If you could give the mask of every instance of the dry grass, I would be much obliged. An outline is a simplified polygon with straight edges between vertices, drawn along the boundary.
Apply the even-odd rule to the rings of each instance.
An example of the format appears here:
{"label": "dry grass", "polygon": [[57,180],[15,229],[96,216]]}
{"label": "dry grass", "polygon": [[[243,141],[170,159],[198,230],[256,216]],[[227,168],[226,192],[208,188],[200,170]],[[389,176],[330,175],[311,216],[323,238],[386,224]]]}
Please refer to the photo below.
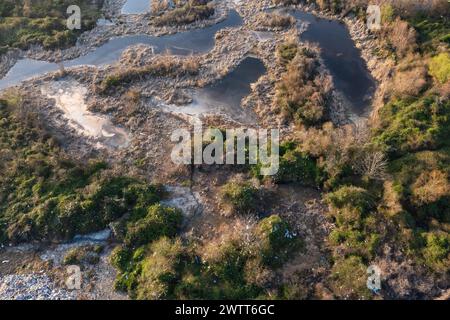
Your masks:
{"label": "dry grass", "polygon": [[427,78],[427,70],[423,65],[418,67],[413,67],[412,69],[404,71],[397,71],[393,81],[393,88],[394,94],[400,97],[411,96],[417,96],[424,90],[428,83]]}
{"label": "dry grass", "polygon": [[164,13],[159,16],[155,18],[154,23],[157,26],[166,26],[183,25],[192,23],[199,20],[203,20],[208,18],[212,16],[215,12],[213,5],[207,0],[190,0],[182,6],[169,11],[165,11]]}
{"label": "dry grass", "polygon": [[200,65],[198,58],[194,57],[181,58],[173,56],[156,56],[148,65],[141,67],[133,67],[122,70],[114,71],[105,77],[100,86],[100,91],[103,92],[107,91],[112,88],[119,87],[130,82],[143,80],[150,76],[157,77],[175,77],[188,75],[191,76],[197,75],[199,71]]}
{"label": "dry grass", "polygon": [[420,205],[433,203],[443,197],[450,195],[450,185],[447,173],[438,170],[434,170],[430,172],[424,172],[419,176],[417,180],[413,186],[413,200],[416,204]]}
{"label": "dry grass", "polygon": [[267,28],[276,29],[283,29],[288,28],[295,24],[296,22],[295,18],[289,15],[285,15],[277,13],[263,13],[261,17],[261,21],[263,26]]}
{"label": "dry grass", "polygon": [[417,45],[416,40],[417,38],[417,34],[414,28],[410,27],[407,22],[397,18],[387,29],[387,38],[390,45],[394,48],[396,53],[399,58],[403,58],[409,53],[413,52],[417,49]]}
{"label": "dry grass", "polygon": [[[326,107],[332,87],[332,82],[330,78],[320,74],[318,70],[318,65],[317,56],[303,50],[293,50],[289,46],[289,51],[293,52],[296,56],[287,64],[287,71],[283,74],[281,79],[276,86],[276,96],[274,102],[281,110],[284,117],[287,121],[293,121],[298,124],[307,125],[315,125],[319,124],[324,120],[327,111]],[[283,59],[288,61],[290,59]]]}

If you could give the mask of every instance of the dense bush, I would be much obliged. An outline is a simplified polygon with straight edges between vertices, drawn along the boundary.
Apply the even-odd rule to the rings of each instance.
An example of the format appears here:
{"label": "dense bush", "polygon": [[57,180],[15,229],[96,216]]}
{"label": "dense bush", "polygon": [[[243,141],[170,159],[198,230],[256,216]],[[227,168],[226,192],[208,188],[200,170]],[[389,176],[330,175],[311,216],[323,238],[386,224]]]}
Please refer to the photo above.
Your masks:
{"label": "dense bush", "polygon": [[429,149],[436,149],[448,144],[448,137],[450,133],[450,101],[440,101],[436,95],[432,94],[428,94],[418,99],[400,99],[394,100],[384,106],[379,112],[380,120],[380,125],[376,135],[375,141],[383,146],[386,152],[392,157],[397,157],[409,152],[419,151]]}
{"label": "dense bush", "polygon": [[395,190],[399,195],[402,202],[415,219],[419,225],[428,225],[431,219],[438,219],[438,221],[449,223],[450,219],[449,201],[450,194],[448,178],[450,171],[450,153],[448,149],[443,149],[438,151],[425,151],[405,156],[391,163],[390,168],[395,184]]}
{"label": "dense bush", "polygon": [[333,293],[342,299],[369,299],[373,296],[367,287],[367,265],[363,263],[362,259],[356,256],[350,256],[350,257],[336,261],[333,267],[330,279]]}
{"label": "dense bush", "polygon": [[436,78],[442,84],[447,82],[450,81],[450,53],[442,53],[432,58],[430,63],[429,66],[430,70],[430,74]]}
{"label": "dense bush", "polygon": [[329,239],[331,244],[337,248],[341,248],[337,251],[341,255],[343,252],[346,256],[351,255],[356,255],[365,260],[372,258],[376,252],[385,231],[382,226],[384,222],[381,216],[375,212],[376,204],[376,200],[367,190],[352,186],[345,186],[332,193],[328,194],[326,199],[330,206],[330,213],[334,220],[337,228],[331,233]]}
{"label": "dense bush", "polygon": [[120,272],[116,282],[116,288],[127,292],[133,297],[143,299],[249,299],[266,298],[265,291],[271,280],[271,268],[277,268],[294,254],[300,248],[302,243],[299,237],[292,232],[291,226],[278,216],[272,216],[261,221],[256,228],[246,228],[224,237],[218,241],[209,242],[197,248],[193,243],[183,242],[176,238],[163,237],[133,251],[125,247],[117,247],[111,257],[111,262]]}
{"label": "dense bush", "polygon": [[358,210],[362,214],[366,214],[375,208],[375,200],[373,196],[365,189],[353,186],[344,186],[334,192],[327,195],[327,200],[330,205],[335,209],[342,209],[346,207],[346,206],[350,206]]}
{"label": "dense bush", "polygon": [[[82,32],[90,29],[94,27],[98,18],[103,4],[102,0],[93,1],[87,0],[82,0],[40,1],[34,0],[30,1],[22,0],[17,1],[5,0],[0,5],[0,47],[4,46],[17,47],[25,49],[34,44],[38,44],[47,49],[64,48],[75,44],[77,36]],[[67,29],[66,19],[68,18],[66,11],[70,5],[79,5],[83,14],[82,21],[82,29],[72,31]]]}
{"label": "dense bush", "polygon": [[137,283],[136,296],[138,299],[155,300],[169,297],[170,290],[176,283],[178,276],[178,271],[184,251],[183,245],[179,239],[174,240],[164,237],[150,244],[148,252],[142,263],[142,271]]}
{"label": "dense bush", "polygon": [[[282,112],[286,120],[293,121],[297,124],[302,124],[307,126],[321,124],[327,115],[327,107],[331,86],[331,80],[319,73],[317,56],[313,55],[310,51],[301,50],[297,49],[296,56],[287,64],[287,71],[283,74],[281,79],[276,86],[276,95],[274,103]],[[295,49],[289,43],[285,46],[281,46],[278,54],[282,62],[289,61]]]}
{"label": "dense bush", "polygon": [[294,143],[287,142],[280,146],[280,167],[278,173],[273,178],[276,183],[286,183],[295,182],[306,186],[319,187],[323,181],[324,175],[323,170],[317,165],[316,160],[307,154],[299,150]]}
{"label": "dense bush", "polygon": [[421,47],[426,51],[436,52],[438,47],[442,44],[450,45],[450,20],[446,19],[442,19],[442,15],[435,17],[429,15],[423,14],[422,15],[416,16],[408,20],[414,27],[417,31],[419,35],[418,39]]}
{"label": "dense bush", "polygon": [[158,239],[163,236],[171,237],[175,236],[182,222],[183,217],[180,210],[156,204],[148,208],[146,216],[136,221],[132,221],[128,223],[125,239],[125,244],[131,247],[137,247],[151,242]]}
{"label": "dense bush", "polygon": [[117,246],[113,251],[110,257],[110,261],[113,266],[118,269],[118,273],[115,281],[114,286],[116,290],[129,293],[132,298],[135,298],[135,293],[141,273],[142,269],[142,261],[145,255],[146,247],[142,247],[135,250],[121,246]]}
{"label": "dense bush", "polygon": [[258,189],[249,183],[230,182],[222,187],[221,194],[222,202],[225,206],[229,206],[231,213],[241,214],[254,213],[257,207],[258,207],[259,193]]}
{"label": "dense bush", "polygon": [[15,95],[6,95],[7,100],[0,100],[0,145],[2,159],[0,166],[2,173],[0,180],[0,241],[20,242],[34,240],[47,240],[68,239],[77,234],[82,234],[104,229],[109,223],[118,219],[128,213],[134,212],[143,207],[145,208],[159,201],[162,194],[162,187],[154,185],[150,185],[132,178],[117,176],[111,172],[106,164],[94,160],[88,163],[74,163],[42,127],[38,115],[27,108],[28,102]]}
{"label": "dense bush", "polygon": [[214,248],[215,252],[215,258],[208,260],[203,260],[192,252],[178,240],[173,240],[163,237],[146,246],[130,252],[123,248],[117,249],[111,258],[114,265],[121,271],[116,280],[116,289],[128,292],[132,298],[147,299],[244,299],[255,298],[262,292],[261,288],[246,281],[246,265],[250,258],[247,250],[242,243],[234,241],[226,242]]}
{"label": "dense bush", "polygon": [[424,235],[425,245],[422,251],[424,261],[431,269],[442,272],[448,272],[450,264],[450,235],[446,232],[434,232],[430,233],[425,233]]}
{"label": "dense bush", "polygon": [[273,215],[260,221],[257,228],[258,242],[261,251],[263,263],[271,267],[279,267],[291,256],[292,252],[300,248],[302,244],[297,234],[291,230],[291,226],[278,215]]}

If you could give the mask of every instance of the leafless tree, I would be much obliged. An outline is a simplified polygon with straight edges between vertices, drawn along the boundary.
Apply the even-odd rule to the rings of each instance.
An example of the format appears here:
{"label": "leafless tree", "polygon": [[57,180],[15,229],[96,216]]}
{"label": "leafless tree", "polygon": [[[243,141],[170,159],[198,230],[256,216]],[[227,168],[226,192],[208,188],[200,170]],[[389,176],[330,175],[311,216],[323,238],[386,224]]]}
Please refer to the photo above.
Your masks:
{"label": "leafless tree", "polygon": [[383,152],[379,151],[365,151],[361,156],[357,157],[355,162],[353,166],[356,173],[368,178],[376,180],[384,180],[387,176],[386,170],[387,168],[387,161]]}

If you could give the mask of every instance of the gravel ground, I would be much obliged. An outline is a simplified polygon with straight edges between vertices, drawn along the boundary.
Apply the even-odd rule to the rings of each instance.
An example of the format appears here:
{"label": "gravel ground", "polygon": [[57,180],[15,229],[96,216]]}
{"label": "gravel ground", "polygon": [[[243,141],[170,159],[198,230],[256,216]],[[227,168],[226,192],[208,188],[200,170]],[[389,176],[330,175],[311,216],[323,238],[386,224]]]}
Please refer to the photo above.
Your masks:
{"label": "gravel ground", "polygon": [[46,275],[34,274],[28,274],[24,275],[12,275],[0,276],[0,300],[76,300],[76,294],[74,293],[57,287],[55,283]]}

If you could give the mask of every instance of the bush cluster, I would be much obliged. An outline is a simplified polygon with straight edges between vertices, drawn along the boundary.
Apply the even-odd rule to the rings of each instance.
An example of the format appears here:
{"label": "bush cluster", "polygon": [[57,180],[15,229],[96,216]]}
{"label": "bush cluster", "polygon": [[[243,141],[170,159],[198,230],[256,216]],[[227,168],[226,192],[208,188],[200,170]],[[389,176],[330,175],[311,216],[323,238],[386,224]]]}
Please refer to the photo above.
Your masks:
{"label": "bush cluster", "polygon": [[291,231],[289,224],[279,216],[274,215],[260,221],[254,229],[249,231],[251,238],[255,239],[249,243],[242,234],[235,234],[217,243],[206,244],[206,248],[196,249],[193,243],[185,243],[176,237],[168,237],[164,236],[146,245],[133,250],[128,247],[117,247],[111,257],[111,262],[120,272],[116,282],[116,289],[127,291],[133,299],[251,299],[264,298],[266,288],[269,284],[271,271],[281,266],[297,250],[301,249],[302,243],[298,235]]}
{"label": "bush cluster", "polygon": [[70,160],[55,140],[51,138],[42,125],[37,114],[27,108],[28,102],[15,95],[8,95],[6,100],[0,100],[0,146],[2,159],[0,166],[2,173],[0,180],[0,241],[21,242],[36,240],[59,240],[72,238],[75,234],[82,234],[102,230],[110,223],[132,212],[143,210],[159,201],[163,192],[160,186],[148,184],[140,180],[113,174],[105,163],[94,160],[84,163],[76,163]]}
{"label": "bush cluster", "polygon": [[[65,48],[75,44],[78,35],[82,32],[94,28],[100,15],[103,4],[103,0],[81,0],[73,1],[69,0],[53,1],[21,0],[17,1],[9,0],[4,0],[0,5],[0,47],[6,46],[27,49],[31,45],[41,45],[46,49]],[[68,30],[66,22],[67,18],[66,10],[71,5],[78,5],[83,13],[81,30]]]}
{"label": "bush cluster", "polygon": [[182,6],[176,8],[172,10],[166,11],[159,16],[155,18],[154,23],[156,26],[177,25],[183,25],[192,23],[196,21],[201,20],[207,19],[213,15],[214,15],[215,11],[213,4],[208,0],[190,0]]}
{"label": "bush cluster", "polygon": [[331,87],[331,79],[320,74],[318,67],[318,58],[314,52],[307,50],[302,50],[299,48],[295,48],[295,44],[287,43],[279,47],[277,55],[282,62],[287,63],[286,70],[281,79],[276,86],[276,95],[274,103],[282,112],[286,120],[302,125],[311,126],[321,124],[327,116],[327,105],[329,98]]}

